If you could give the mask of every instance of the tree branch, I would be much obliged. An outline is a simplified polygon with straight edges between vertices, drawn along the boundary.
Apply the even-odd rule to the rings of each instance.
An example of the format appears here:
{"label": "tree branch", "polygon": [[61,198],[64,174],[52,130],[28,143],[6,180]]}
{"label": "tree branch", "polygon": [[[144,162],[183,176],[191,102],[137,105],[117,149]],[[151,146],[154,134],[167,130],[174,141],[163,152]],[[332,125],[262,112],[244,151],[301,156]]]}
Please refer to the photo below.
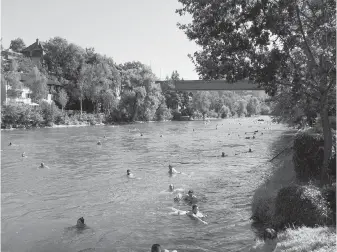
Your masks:
{"label": "tree branch", "polygon": [[299,23],[299,27],[303,37],[305,43],[309,53],[311,59],[313,63],[317,66],[318,66],[315,60],[311,50],[307,42],[306,37],[304,33],[302,23],[300,17],[300,13],[298,5],[296,5],[296,10],[297,16]]}

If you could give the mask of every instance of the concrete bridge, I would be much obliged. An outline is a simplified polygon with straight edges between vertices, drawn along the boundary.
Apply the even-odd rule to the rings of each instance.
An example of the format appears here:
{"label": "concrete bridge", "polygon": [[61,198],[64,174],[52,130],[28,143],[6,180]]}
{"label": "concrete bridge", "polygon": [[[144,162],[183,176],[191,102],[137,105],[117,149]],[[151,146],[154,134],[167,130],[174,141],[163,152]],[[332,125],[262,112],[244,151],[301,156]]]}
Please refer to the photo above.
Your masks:
{"label": "concrete bridge", "polygon": [[[234,91],[239,90],[264,90],[263,88],[259,88],[258,85],[248,80],[242,80],[234,83],[230,83],[223,80],[181,80],[177,81],[174,81],[175,89],[178,90],[184,91],[201,90],[230,90]],[[156,81],[156,83],[164,84],[164,83],[168,81]]]}

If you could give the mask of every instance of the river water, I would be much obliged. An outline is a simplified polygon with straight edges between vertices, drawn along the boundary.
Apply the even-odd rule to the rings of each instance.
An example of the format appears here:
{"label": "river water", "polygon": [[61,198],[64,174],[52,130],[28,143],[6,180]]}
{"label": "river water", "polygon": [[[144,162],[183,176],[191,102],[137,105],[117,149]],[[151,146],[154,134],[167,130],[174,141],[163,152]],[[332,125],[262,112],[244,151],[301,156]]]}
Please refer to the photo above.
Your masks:
{"label": "river water", "polygon": [[[247,251],[254,242],[254,234],[251,229],[251,201],[254,191],[262,181],[262,175],[272,166],[268,162],[277,147],[272,145],[287,129],[284,125],[272,124],[270,117],[258,117],[266,120],[261,122],[254,118],[215,120],[205,125],[203,121],[143,123],[119,126],[108,126],[1,131],[1,197],[2,231],[1,235],[2,251],[18,252],[23,251],[150,251],[152,244],[157,243],[170,250],[175,249],[179,251]],[[172,216],[170,207],[188,211],[191,207],[183,202],[175,203],[171,194],[163,193],[171,182],[176,188],[193,189],[199,200],[199,210],[206,214],[207,226],[186,216]],[[81,231],[69,230],[82,215],[90,228]],[[168,176],[168,164],[172,164],[176,170],[187,173],[174,176]],[[130,179],[126,177],[126,169],[130,169],[139,179]],[[45,163],[50,169],[37,169],[41,162]],[[254,139],[245,139],[246,135],[252,137],[254,130],[258,130]],[[223,158],[219,156],[224,152],[229,156]],[[253,153],[245,153],[250,147]],[[96,145],[99,139],[103,145]],[[20,157],[24,151],[27,157]],[[13,145],[7,146],[10,141]]]}

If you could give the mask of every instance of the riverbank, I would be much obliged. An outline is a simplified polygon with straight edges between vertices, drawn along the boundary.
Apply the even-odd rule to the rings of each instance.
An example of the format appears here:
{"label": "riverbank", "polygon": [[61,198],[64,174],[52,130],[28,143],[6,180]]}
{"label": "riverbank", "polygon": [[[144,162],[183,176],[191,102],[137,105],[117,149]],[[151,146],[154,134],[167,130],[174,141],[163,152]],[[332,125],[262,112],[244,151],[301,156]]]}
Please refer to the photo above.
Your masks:
{"label": "riverbank", "polygon": [[[277,141],[279,146],[285,146],[285,151],[274,162],[272,169],[265,176],[264,181],[254,193],[252,205],[252,216],[253,222],[252,226],[258,239],[250,251],[336,251],[336,230],[334,220],[335,210],[326,197],[327,192],[335,194],[335,183],[328,188],[319,188],[319,181],[311,178],[306,182],[300,179],[301,175],[297,174],[299,168],[295,169],[294,161],[301,150],[296,149],[296,142],[298,145],[299,134],[313,134],[313,129],[307,129],[285,134]],[[262,241],[263,233],[266,228],[273,228],[278,231],[277,239],[273,240]],[[283,148],[277,148],[277,151],[281,152]],[[294,142],[295,136],[297,139],[295,144]],[[305,155],[311,155],[311,153]]]}

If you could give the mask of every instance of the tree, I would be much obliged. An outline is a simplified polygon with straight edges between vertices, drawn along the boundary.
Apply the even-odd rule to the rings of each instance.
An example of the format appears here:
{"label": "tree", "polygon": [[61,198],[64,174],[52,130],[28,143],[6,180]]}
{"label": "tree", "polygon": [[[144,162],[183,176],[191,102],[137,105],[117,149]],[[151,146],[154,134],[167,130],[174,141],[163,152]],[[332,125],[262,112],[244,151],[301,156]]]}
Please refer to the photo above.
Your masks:
{"label": "tree", "polygon": [[202,114],[204,120],[206,115],[206,114],[209,110],[210,105],[211,103],[210,99],[210,95],[208,91],[197,91],[193,97],[193,107]]}
{"label": "tree", "polygon": [[255,97],[250,97],[249,101],[248,99],[247,108],[247,113],[249,116],[258,114],[260,111],[260,104],[259,100]]}
{"label": "tree", "polygon": [[31,95],[31,99],[34,101],[38,102],[41,100],[46,98],[48,93],[47,84],[47,78],[42,74],[40,72],[36,66],[35,66],[29,75],[30,77],[30,81],[28,81],[26,85],[29,87],[32,92]]}
{"label": "tree", "polygon": [[24,39],[18,38],[17,39],[11,40],[10,45],[10,49],[16,52],[21,52],[25,47],[26,49],[26,46],[23,40]]}
{"label": "tree", "polygon": [[285,90],[291,97],[290,101],[293,106],[303,99],[309,98],[316,101],[319,105],[317,109],[322,121],[324,140],[324,159],[321,177],[321,184],[327,183],[327,169],[332,150],[332,137],[329,119],[329,100],[333,99],[333,95],[336,91],[336,2],[332,0],[322,1],[323,0],[273,1],[265,0],[248,2],[243,0],[215,1],[179,0],[184,6],[176,11],[181,15],[188,13],[192,15],[192,23],[178,26],[186,33],[187,37],[201,47],[201,51],[194,53],[193,61],[200,76],[205,79],[225,79],[229,81],[237,81],[242,79],[249,78],[264,88],[269,95],[277,95],[283,87],[289,87]]}
{"label": "tree", "polygon": [[69,98],[65,90],[63,89],[59,92],[58,97],[58,101],[60,104],[62,108],[62,113],[64,109],[64,108],[66,105],[69,99]]}

